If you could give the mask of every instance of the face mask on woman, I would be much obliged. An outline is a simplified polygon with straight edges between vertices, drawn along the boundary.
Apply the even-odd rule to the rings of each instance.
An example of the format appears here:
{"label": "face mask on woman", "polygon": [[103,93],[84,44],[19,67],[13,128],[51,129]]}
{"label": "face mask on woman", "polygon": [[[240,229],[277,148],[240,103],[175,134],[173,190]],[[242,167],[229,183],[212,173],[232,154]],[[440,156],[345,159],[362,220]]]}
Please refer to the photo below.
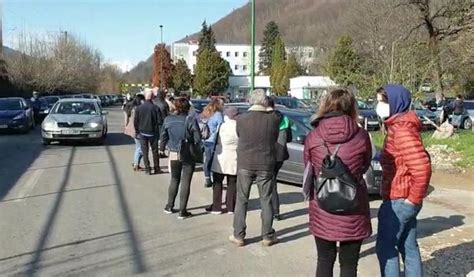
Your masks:
{"label": "face mask on woman", "polygon": [[377,114],[380,118],[385,119],[389,117],[390,115],[390,108],[388,103],[382,102],[378,102],[376,108],[376,112]]}

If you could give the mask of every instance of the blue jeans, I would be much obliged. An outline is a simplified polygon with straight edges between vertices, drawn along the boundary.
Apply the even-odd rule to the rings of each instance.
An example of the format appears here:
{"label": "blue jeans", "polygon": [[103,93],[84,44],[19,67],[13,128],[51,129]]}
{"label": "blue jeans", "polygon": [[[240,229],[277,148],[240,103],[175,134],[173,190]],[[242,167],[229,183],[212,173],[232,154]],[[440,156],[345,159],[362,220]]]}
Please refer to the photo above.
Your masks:
{"label": "blue jeans", "polygon": [[395,200],[384,200],[378,212],[378,230],[376,246],[376,251],[380,266],[382,276],[391,277],[400,277],[400,272],[399,255],[400,253],[404,262],[405,274],[406,277],[414,277],[423,276],[422,263],[419,249],[417,241],[417,220],[416,218],[421,209],[422,205],[412,205],[405,202],[405,199],[399,199]]}
{"label": "blue jeans", "polygon": [[139,139],[135,138],[134,137],[135,144],[135,148],[133,164],[135,166],[139,166],[143,155],[142,152],[141,147],[141,143]]}
{"label": "blue jeans", "polygon": [[205,143],[204,144],[204,162],[203,166],[204,174],[206,178],[211,178],[211,164],[213,156],[214,149],[215,147],[213,143],[209,143],[207,142]]}

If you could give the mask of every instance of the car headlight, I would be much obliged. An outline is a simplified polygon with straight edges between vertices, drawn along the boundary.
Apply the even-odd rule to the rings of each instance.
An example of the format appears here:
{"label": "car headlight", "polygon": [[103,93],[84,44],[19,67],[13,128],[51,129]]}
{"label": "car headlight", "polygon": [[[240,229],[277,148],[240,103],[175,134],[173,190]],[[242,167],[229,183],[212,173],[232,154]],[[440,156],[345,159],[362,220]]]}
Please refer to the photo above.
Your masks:
{"label": "car headlight", "polygon": [[101,119],[99,118],[95,118],[91,120],[86,123],[86,128],[90,128],[95,129],[101,127],[102,123]]}
{"label": "car headlight", "polygon": [[43,129],[45,130],[49,130],[56,129],[57,127],[57,125],[55,121],[53,120],[45,120],[43,123]]}
{"label": "car headlight", "polygon": [[11,120],[16,121],[24,119],[25,115],[22,113],[16,116]]}

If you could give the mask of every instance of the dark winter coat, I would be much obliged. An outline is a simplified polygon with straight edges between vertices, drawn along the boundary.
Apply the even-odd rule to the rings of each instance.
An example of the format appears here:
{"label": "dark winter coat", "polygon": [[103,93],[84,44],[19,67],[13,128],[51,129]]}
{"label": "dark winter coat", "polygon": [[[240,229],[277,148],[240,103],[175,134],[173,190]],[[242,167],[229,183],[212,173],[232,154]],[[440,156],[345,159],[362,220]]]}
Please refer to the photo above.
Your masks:
{"label": "dark winter coat", "polygon": [[310,230],[314,236],[330,241],[346,241],[361,240],[370,236],[372,231],[371,227],[368,196],[367,188],[363,176],[369,167],[371,162],[372,154],[371,142],[367,131],[359,127],[356,121],[345,115],[336,115],[336,116],[325,118],[320,121],[315,128],[307,137],[305,142],[304,157],[305,164],[311,162],[317,175],[321,167],[322,161],[327,154],[327,150],[321,140],[325,140],[332,154],[338,144],[341,145],[338,155],[347,166],[354,177],[359,181],[358,194],[358,199],[359,205],[353,212],[342,215],[331,214],[319,208],[318,204],[313,195],[310,199],[309,209],[310,223]]}

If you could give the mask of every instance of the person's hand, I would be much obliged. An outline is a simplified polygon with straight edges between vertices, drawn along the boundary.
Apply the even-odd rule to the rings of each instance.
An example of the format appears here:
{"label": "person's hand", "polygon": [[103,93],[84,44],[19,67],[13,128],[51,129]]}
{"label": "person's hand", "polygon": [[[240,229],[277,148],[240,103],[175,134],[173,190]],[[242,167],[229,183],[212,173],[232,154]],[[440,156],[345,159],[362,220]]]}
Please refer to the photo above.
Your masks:
{"label": "person's hand", "polygon": [[405,199],[404,202],[409,205],[414,206],[416,205],[407,199]]}

